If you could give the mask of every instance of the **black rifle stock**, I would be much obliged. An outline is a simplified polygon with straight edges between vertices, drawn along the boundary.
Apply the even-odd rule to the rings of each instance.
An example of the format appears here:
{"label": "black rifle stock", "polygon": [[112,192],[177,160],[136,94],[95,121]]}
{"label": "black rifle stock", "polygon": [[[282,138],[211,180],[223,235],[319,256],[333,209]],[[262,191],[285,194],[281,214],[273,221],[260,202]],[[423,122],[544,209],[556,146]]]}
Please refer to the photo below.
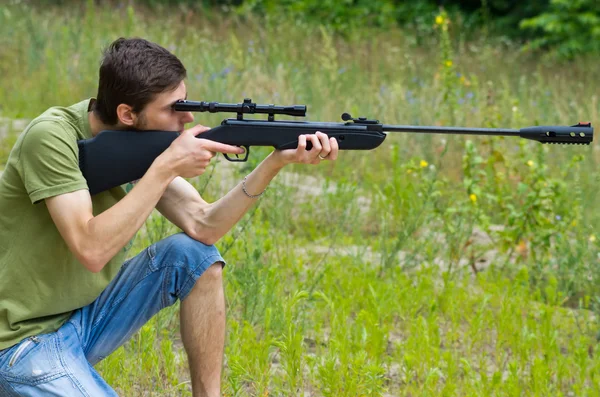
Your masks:
{"label": "black rifle stock", "polygon": [[[253,103],[247,98],[241,104],[229,104],[209,102],[179,101],[172,106],[179,111],[212,112],[237,112],[237,118],[226,119],[218,126],[199,135],[198,138],[207,139],[231,145],[245,147],[245,158],[232,158],[224,154],[229,161],[247,161],[251,146],[270,146],[276,149],[292,149],[297,147],[298,135],[311,134],[320,131],[337,140],[340,150],[366,150],[378,148],[387,136],[386,132],[399,132],[511,136],[534,140],[543,143],[568,144],[590,144],[593,140],[593,129],[590,123],[581,123],[571,126],[538,126],[519,129],[473,128],[401,125],[388,125],[364,118],[352,118],[347,112],[341,116],[345,123],[274,120],[274,114],[284,114],[294,116],[305,116],[306,106],[290,106],[258,105]],[[79,164],[92,195],[119,185],[141,178],[156,158],[180,135],[176,132],[160,131],[113,131],[105,130],[93,138],[79,141]],[[268,120],[244,119],[243,114],[268,114]]]}

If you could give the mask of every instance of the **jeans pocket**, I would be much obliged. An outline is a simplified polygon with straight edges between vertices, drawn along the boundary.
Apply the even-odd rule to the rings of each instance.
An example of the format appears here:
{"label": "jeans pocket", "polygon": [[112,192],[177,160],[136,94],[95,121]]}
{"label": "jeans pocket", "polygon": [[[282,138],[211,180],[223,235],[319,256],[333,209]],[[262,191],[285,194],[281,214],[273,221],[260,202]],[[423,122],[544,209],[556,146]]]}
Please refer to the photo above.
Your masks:
{"label": "jeans pocket", "polygon": [[57,345],[58,341],[58,337],[57,333],[51,333],[42,335],[29,337],[22,341],[10,352],[10,356],[0,370],[1,373],[5,380],[11,382],[29,385],[37,385],[57,378],[67,374],[59,358]]}

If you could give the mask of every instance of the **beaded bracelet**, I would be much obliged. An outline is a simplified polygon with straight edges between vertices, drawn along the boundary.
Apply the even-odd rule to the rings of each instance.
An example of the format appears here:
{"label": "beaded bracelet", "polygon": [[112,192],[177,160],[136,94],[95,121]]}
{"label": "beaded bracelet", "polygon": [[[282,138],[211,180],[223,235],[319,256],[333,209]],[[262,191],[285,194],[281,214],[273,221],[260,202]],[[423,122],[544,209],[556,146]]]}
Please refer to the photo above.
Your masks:
{"label": "beaded bracelet", "polygon": [[264,193],[267,189],[266,188],[260,193],[256,195],[253,195],[247,192],[245,184],[247,177],[247,176],[243,179],[242,183],[242,187],[243,191],[248,197],[253,198],[257,198],[264,194]]}

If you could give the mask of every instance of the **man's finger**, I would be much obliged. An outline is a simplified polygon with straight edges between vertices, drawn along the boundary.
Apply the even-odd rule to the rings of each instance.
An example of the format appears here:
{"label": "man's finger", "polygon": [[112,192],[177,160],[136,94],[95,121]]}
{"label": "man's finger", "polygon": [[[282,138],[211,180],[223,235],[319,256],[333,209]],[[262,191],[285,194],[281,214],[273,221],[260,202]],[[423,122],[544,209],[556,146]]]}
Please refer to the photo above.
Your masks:
{"label": "man's finger", "polygon": [[330,141],[331,151],[329,156],[330,160],[336,160],[338,156],[339,146],[337,140],[334,138],[330,138]]}
{"label": "man's finger", "polygon": [[210,127],[207,127],[199,124],[183,132],[189,134],[196,136],[211,129]]}
{"label": "man's finger", "polygon": [[245,149],[241,147],[229,145],[217,142],[211,140],[203,139],[203,147],[210,151],[215,152],[231,154],[241,154],[245,153]]}
{"label": "man's finger", "polygon": [[310,135],[308,135],[308,139],[311,141],[312,145],[310,152],[313,152],[320,153],[322,149],[322,147],[321,143],[319,139],[316,135],[312,134]]}
{"label": "man's finger", "polygon": [[332,150],[330,144],[330,142],[326,134],[323,133],[319,131],[317,131],[315,135],[319,138],[322,148],[321,155],[322,153],[323,157],[327,157],[331,151]]}
{"label": "man's finger", "polygon": [[298,151],[305,150],[307,146],[307,142],[306,137],[305,135],[299,135],[298,140],[298,144],[297,149],[300,150]]}

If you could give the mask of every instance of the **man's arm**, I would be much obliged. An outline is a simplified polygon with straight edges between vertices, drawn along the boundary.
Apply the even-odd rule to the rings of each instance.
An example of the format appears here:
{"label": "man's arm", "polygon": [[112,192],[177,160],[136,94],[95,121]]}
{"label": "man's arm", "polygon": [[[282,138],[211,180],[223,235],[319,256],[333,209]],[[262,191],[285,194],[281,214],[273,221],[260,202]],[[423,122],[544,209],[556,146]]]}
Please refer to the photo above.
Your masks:
{"label": "man's arm", "polygon": [[91,196],[87,190],[80,190],[46,199],[46,204],[50,214],[60,233],[70,249],[81,263],[92,272],[99,272],[135,234],[141,227],[162,195],[172,178],[168,171],[159,167],[151,167],[147,173],[136,185],[130,193],[112,207],[95,217],[93,216]]}
{"label": "man's arm", "polygon": [[[214,244],[235,225],[255,202],[257,198],[251,198],[244,193],[241,182],[224,196],[215,202],[210,204],[203,200],[197,190],[188,182],[181,178],[176,178],[165,191],[165,193],[158,203],[156,209],[170,221],[181,229],[188,235],[194,239],[208,245]],[[263,191],[284,165],[270,154],[254,171],[247,176],[246,187],[250,194],[257,194]]]}
{"label": "man's arm", "polygon": [[[181,178],[177,178],[169,187],[157,205],[157,209],[168,219],[191,237],[208,245],[214,244],[230,230],[244,215],[257,199],[250,197],[244,193],[241,182],[224,196],[215,202],[210,204],[204,201],[193,186]],[[328,139],[325,134],[318,132],[313,135],[300,136],[298,148],[273,152],[253,171],[248,175],[245,184],[247,190],[252,196],[261,193],[284,166],[291,163],[304,163],[317,164],[321,161],[317,158],[319,154],[333,161],[337,158],[338,148],[337,142],[334,138]],[[310,151],[306,150],[307,139],[314,145]]]}
{"label": "man's arm", "polygon": [[202,174],[216,152],[236,154],[240,154],[240,148],[207,140],[198,139],[194,136],[206,129],[200,125],[184,132],[154,161],[149,169],[132,190],[121,200],[109,209],[94,217],[91,198],[87,190],[80,190],[47,198],[46,204],[50,214],[59,231],[69,248],[82,264],[92,272],[99,272],[131,239],[141,227],[157,204],[169,184],[179,175],[190,177]]}

